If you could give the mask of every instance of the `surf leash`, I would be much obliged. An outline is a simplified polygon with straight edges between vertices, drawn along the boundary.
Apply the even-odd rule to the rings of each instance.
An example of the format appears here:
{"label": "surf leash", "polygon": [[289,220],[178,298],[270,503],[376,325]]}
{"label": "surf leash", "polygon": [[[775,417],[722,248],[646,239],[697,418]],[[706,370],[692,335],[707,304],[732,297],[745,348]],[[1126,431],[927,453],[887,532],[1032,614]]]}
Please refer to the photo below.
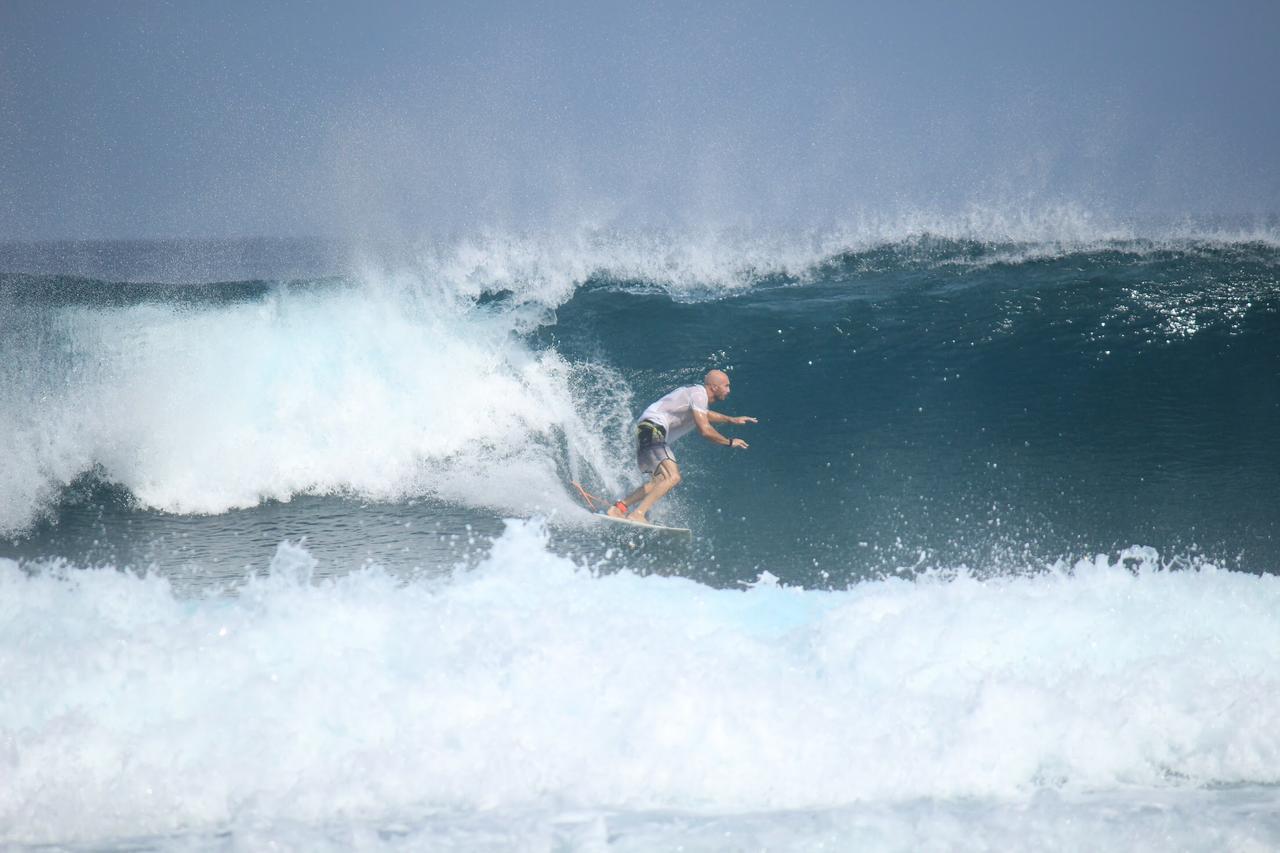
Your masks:
{"label": "surf leash", "polygon": [[[602,497],[591,495],[578,481],[569,481],[577,490],[590,510],[597,513],[597,508],[594,502],[599,502],[602,509],[607,506],[606,501]],[[624,517],[628,514],[629,509],[623,501],[619,500],[612,505],[618,508]]]}
{"label": "surf leash", "polygon": [[594,512],[598,511],[595,504],[596,500],[600,502],[601,507],[605,506],[605,500],[599,497],[591,495],[581,484],[576,481],[571,481],[571,484],[575,487],[590,511]]}

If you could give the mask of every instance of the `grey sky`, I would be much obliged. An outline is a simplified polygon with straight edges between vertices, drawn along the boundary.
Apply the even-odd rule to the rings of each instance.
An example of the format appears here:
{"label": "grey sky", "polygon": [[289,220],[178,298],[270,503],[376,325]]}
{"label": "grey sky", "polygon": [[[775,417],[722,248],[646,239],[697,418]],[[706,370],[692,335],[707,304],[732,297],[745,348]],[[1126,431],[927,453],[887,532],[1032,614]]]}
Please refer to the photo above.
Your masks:
{"label": "grey sky", "polygon": [[5,0],[0,5],[0,239],[170,236],[317,235],[400,238],[432,233],[542,225],[719,225],[828,224],[853,214],[1072,204],[1101,215],[1264,214],[1280,211],[1280,4],[1270,2],[1182,3],[476,3],[78,3]]}

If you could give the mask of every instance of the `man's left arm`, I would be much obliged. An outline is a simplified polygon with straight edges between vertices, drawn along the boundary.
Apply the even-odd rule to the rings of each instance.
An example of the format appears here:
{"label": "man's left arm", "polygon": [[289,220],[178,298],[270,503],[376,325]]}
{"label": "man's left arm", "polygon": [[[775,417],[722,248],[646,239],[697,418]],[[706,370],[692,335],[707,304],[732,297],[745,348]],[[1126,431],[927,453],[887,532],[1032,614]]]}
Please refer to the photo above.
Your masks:
{"label": "man's left arm", "polygon": [[707,417],[710,423],[717,424],[731,424],[735,425],[752,424],[758,423],[757,418],[746,416],[730,416],[715,412],[707,409]]}

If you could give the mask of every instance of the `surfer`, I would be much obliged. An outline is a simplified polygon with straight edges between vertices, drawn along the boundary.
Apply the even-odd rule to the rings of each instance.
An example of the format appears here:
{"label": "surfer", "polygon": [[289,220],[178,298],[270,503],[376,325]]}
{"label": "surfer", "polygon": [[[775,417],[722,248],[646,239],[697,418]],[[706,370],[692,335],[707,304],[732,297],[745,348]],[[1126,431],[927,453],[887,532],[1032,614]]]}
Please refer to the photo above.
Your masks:
{"label": "surfer", "polygon": [[651,475],[650,479],[625,499],[617,502],[607,510],[609,516],[648,523],[647,512],[681,481],[681,475],[669,444],[695,428],[706,440],[730,449],[747,449],[749,445],[740,438],[727,438],[717,431],[711,424],[729,424],[740,425],[758,423],[755,417],[724,415],[710,410],[709,405],[726,399],[730,392],[730,379],[722,370],[711,370],[705,375],[703,384],[680,387],[645,408],[637,425],[637,464],[642,473]]}

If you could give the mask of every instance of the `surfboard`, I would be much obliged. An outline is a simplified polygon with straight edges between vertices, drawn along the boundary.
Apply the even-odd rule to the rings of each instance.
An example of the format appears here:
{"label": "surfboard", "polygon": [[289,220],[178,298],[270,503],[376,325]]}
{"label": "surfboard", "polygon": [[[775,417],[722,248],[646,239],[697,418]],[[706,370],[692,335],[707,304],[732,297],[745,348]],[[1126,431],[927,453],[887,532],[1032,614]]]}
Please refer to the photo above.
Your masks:
{"label": "surfboard", "polygon": [[593,518],[621,526],[633,527],[637,532],[642,531],[666,534],[677,537],[692,537],[691,529],[660,525],[648,522],[641,522],[622,517],[611,516],[604,512],[596,511],[596,503],[607,504],[604,500],[587,492],[583,486],[577,481],[570,481],[571,485],[577,490],[587,508],[592,511]]}
{"label": "surfboard", "polygon": [[625,518],[614,517],[603,513],[595,513],[592,518],[617,525],[632,528],[641,531],[678,537],[692,537],[691,530],[687,528],[673,527],[651,523],[641,522]]}

